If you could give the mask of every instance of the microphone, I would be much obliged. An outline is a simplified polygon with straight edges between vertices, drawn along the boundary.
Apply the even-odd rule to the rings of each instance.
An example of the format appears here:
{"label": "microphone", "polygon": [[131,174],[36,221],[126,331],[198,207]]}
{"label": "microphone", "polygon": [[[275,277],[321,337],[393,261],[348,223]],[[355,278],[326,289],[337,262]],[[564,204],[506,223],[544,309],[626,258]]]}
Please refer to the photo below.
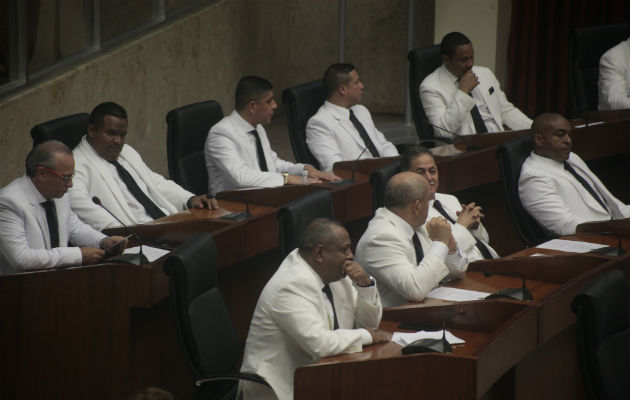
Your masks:
{"label": "microphone", "polygon": [[600,254],[612,256],[619,256],[625,254],[625,250],[621,247],[621,237],[615,232],[607,231],[602,232],[577,232],[572,235],[601,235],[612,236],[616,237],[618,242],[616,247],[608,246],[592,250],[589,252]]}
{"label": "microphone", "polygon": [[442,321],[442,339],[435,339],[425,338],[417,340],[403,347],[402,352],[403,354],[430,353],[434,352],[441,353],[451,353],[452,349],[451,345],[446,338],[446,322],[457,316],[466,314],[465,310],[461,309],[456,312],[446,317]]}
{"label": "microphone", "polygon": [[246,208],[246,212],[232,212],[228,214],[224,215],[219,218],[223,219],[227,219],[236,221],[240,222],[253,216],[250,212],[248,202],[246,198],[237,196],[227,196],[219,193],[215,195],[215,198],[224,200],[233,201],[237,201],[245,203]]}
{"label": "microphone", "polygon": [[355,182],[355,171],[356,165],[359,160],[364,153],[368,150],[368,146],[365,146],[357,158],[353,161],[351,169],[351,177],[349,178],[334,182],[327,182],[324,184],[331,185],[341,185],[353,183]]}
{"label": "microphone", "polygon": [[97,196],[93,196],[92,199],[93,203],[99,206],[103,209],[122,225],[122,226],[130,231],[132,236],[138,240],[140,249],[138,254],[122,254],[108,259],[118,261],[125,262],[137,265],[146,265],[149,263],[147,258],[143,255],[142,246],[142,241],[138,234],[136,233],[112,213],[109,209],[105,207]]}
{"label": "microphone", "polygon": [[498,275],[511,276],[518,276],[522,278],[522,288],[508,288],[500,290],[492,294],[488,295],[485,299],[500,298],[509,298],[517,300],[533,300],[533,296],[531,292],[526,288],[526,279],[524,274],[520,272],[494,272],[487,269],[484,273],[484,277],[490,277],[494,274]]}
{"label": "microphone", "polygon": [[453,135],[457,137],[465,138],[468,135],[462,135],[446,129],[442,127],[433,124],[427,119],[426,118],[423,122],[428,125],[432,127],[448,133]]}

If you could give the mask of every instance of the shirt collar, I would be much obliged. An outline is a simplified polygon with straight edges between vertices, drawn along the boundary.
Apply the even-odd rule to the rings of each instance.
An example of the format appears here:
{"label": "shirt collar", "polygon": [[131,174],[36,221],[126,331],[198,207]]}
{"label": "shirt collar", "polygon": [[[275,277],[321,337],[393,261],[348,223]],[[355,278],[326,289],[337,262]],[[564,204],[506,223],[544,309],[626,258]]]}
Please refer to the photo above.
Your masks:
{"label": "shirt collar", "polygon": [[34,184],[31,178],[27,175],[25,175],[26,177],[27,184],[29,188],[32,192],[34,197],[33,196],[33,201],[37,203],[38,204],[40,204],[48,200],[41,193]]}
{"label": "shirt collar", "polygon": [[324,106],[335,118],[349,120],[350,116],[350,109],[336,105],[327,100],[324,102]]}
{"label": "shirt collar", "polygon": [[251,132],[253,130],[257,130],[257,127],[252,126],[249,122],[244,119],[238,112],[239,111],[234,110],[231,115],[233,119],[234,124],[237,129],[237,131],[245,133]]}
{"label": "shirt collar", "polygon": [[563,170],[564,168],[564,162],[561,162],[547,157],[541,156],[537,154],[532,151],[531,155],[533,159],[540,163],[542,163],[551,168],[559,170]]}
{"label": "shirt collar", "polygon": [[406,221],[396,214],[385,207],[383,207],[376,211],[382,214],[388,218],[396,227],[400,229],[404,232],[406,237],[411,238],[415,232],[412,226]]}

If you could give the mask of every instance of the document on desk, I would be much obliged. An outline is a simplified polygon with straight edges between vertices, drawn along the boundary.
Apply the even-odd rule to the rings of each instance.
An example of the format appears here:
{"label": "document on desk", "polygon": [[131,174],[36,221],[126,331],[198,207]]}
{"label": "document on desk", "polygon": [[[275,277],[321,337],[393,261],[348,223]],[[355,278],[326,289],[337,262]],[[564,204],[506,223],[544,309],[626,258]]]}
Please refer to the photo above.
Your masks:
{"label": "document on desk", "polygon": [[[158,248],[145,245],[142,245],[142,250],[143,254],[150,263],[170,252],[170,250],[166,250]],[[123,254],[138,254],[140,250],[140,246],[135,246],[137,247],[128,248],[124,250]]]}
{"label": "document on desk", "polygon": [[[420,339],[442,339],[442,330],[437,331],[432,331],[404,332],[394,332],[393,334],[392,341],[404,347],[408,344]],[[465,343],[465,341],[455,336],[448,331],[446,331],[446,337],[447,341],[451,344],[460,344]]]}
{"label": "document on desk", "polygon": [[428,293],[426,297],[444,300],[453,301],[471,301],[483,299],[491,293],[460,289],[449,287],[442,286],[434,289]]}
{"label": "document on desk", "polygon": [[584,253],[600,248],[608,247],[605,245],[594,243],[579,241],[568,240],[558,239],[554,239],[536,246],[538,248],[556,250],[567,252]]}

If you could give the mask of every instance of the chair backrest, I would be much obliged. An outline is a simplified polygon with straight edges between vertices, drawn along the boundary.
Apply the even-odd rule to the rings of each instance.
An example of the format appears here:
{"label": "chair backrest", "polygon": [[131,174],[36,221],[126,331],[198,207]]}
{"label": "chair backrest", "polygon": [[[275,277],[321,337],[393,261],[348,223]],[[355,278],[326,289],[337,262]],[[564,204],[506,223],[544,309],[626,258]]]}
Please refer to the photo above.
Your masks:
{"label": "chair backrest", "polygon": [[[605,386],[606,377],[602,375],[602,361],[607,363],[612,360],[600,360],[602,355],[598,355],[601,345],[613,336],[628,330],[628,289],[626,277],[621,270],[613,270],[597,277],[591,282],[576,296],[571,305],[573,311],[577,316],[578,344],[582,369],[589,398],[604,399],[608,398]],[[627,356],[627,342],[625,352],[619,348],[610,356],[625,358],[626,372],[628,367]],[[625,382],[626,394],[628,385],[626,373],[622,380],[616,383]]]}
{"label": "chair backrest", "polygon": [[323,82],[321,79],[283,90],[282,98],[287,107],[287,120],[290,139],[294,155],[297,162],[314,165],[318,169],[319,164],[309,150],[306,141],[305,131],[308,120],[313,116],[324,102],[326,98],[326,93]]}
{"label": "chair backrest", "polygon": [[293,250],[298,247],[302,232],[307,225],[314,219],[323,217],[328,218],[334,218],[334,209],[331,195],[328,190],[322,189],[307,194],[286,204],[278,210],[279,234],[280,246],[283,257],[287,255]]}
{"label": "chair backrest", "polygon": [[524,243],[528,246],[539,244],[547,240],[551,237],[525,210],[522,205],[518,192],[518,183],[522,166],[525,160],[530,154],[533,149],[533,143],[530,135],[524,135],[505,143],[499,146],[496,153],[497,155],[504,193],[509,212],[511,216],[516,229]]}
{"label": "chair backrest", "polygon": [[586,111],[597,110],[598,96],[599,60],[606,51],[627,38],[630,33],[630,23],[603,25],[585,28],[573,29],[570,35],[569,42],[569,87],[573,109],[576,116],[582,115]]}
{"label": "chair backrest", "polygon": [[89,117],[89,113],[79,113],[66,116],[38,124],[31,129],[31,135],[33,142],[33,147],[48,140],[57,140],[62,142],[72,149],[80,142],[82,138],[87,132]]}
{"label": "chair backrest", "polygon": [[164,265],[164,271],[170,278],[170,300],[175,320],[177,335],[185,357],[196,378],[202,378],[214,374],[237,371],[240,354],[240,346],[229,315],[217,285],[217,255],[214,241],[210,233],[201,233],[188,240],[171,253]]}
{"label": "chair backrest", "polygon": [[390,178],[401,171],[400,168],[400,160],[395,161],[395,162],[376,169],[370,174],[370,183],[372,187],[372,195],[373,209],[374,211],[384,205],[384,201],[385,189]]}
{"label": "chair backrest", "polygon": [[215,101],[211,100],[180,107],[169,111],[166,117],[166,121],[168,125],[167,136],[167,149],[169,174],[172,179],[185,189],[198,195],[208,193],[208,178],[204,155],[205,140],[211,127],[217,123],[224,117],[220,104]]}
{"label": "chair backrest", "polygon": [[421,140],[434,139],[434,132],[432,127],[426,122],[427,118],[420,99],[420,85],[427,76],[441,66],[442,62],[439,45],[430,46],[416,49],[409,52],[408,56],[409,66],[409,90],[413,116],[418,136]]}

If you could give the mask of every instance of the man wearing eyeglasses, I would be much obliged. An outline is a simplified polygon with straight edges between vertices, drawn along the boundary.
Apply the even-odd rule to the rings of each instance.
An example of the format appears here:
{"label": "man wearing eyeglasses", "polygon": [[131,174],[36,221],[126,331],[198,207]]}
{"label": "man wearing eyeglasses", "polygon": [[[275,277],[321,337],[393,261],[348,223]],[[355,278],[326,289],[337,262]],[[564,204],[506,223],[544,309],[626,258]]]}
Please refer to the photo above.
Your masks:
{"label": "man wearing eyeglasses", "polygon": [[107,255],[114,255],[122,252],[126,245],[125,238],[117,236],[108,237],[80,221],[70,208],[68,199],[65,194],[71,186],[74,173],[74,161],[71,150],[59,141],[47,141],[35,147],[28,155],[26,161],[26,174],[0,190],[0,261],[0,275],[13,274],[31,270],[78,265],[87,265],[97,263]]}

